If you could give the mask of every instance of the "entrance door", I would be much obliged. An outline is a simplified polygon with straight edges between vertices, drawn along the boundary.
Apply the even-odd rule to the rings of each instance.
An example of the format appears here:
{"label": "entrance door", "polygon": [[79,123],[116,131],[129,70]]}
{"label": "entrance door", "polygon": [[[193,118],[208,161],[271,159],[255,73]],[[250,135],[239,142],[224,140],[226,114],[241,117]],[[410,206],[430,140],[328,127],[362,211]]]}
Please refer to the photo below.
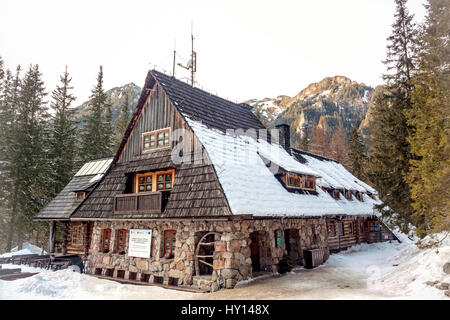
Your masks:
{"label": "entrance door", "polygon": [[285,246],[288,254],[291,254],[291,246],[290,233],[290,229],[286,229],[285,231],[284,229],[284,234]]}
{"label": "entrance door", "polygon": [[258,232],[254,232],[250,234],[251,243],[250,246],[251,253],[252,267],[253,271],[259,271],[260,269],[260,264],[259,245],[259,239]]}

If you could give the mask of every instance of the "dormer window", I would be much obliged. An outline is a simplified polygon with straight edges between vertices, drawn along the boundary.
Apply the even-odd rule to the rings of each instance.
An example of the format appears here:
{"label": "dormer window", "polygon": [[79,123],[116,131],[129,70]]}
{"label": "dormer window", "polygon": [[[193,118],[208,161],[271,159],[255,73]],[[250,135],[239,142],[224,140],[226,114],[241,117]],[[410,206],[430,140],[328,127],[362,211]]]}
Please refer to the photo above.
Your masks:
{"label": "dormer window", "polygon": [[337,189],[333,189],[332,194],[333,198],[337,200],[341,199],[340,198],[340,191]]}
{"label": "dormer window", "polygon": [[76,195],[76,200],[79,201],[81,201],[85,199],[85,192],[83,191],[77,191],[75,197]]}
{"label": "dormer window", "polygon": [[362,192],[357,192],[356,194],[356,198],[360,201],[362,202],[363,200],[363,196]]}
{"label": "dormer window", "polygon": [[345,192],[345,196],[347,200],[352,200],[352,194],[350,190],[346,190]]}
{"label": "dormer window", "polygon": [[286,173],[285,182],[287,187],[290,188],[308,190],[315,191],[315,178],[311,176],[299,175],[300,174],[290,173]]}
{"label": "dormer window", "polygon": [[145,152],[160,148],[166,147],[170,146],[170,128],[167,128],[163,129],[150,132],[143,133],[142,136],[142,148],[143,152]]}
{"label": "dormer window", "polygon": [[163,171],[151,172],[140,174],[136,174],[135,181],[135,193],[147,192],[166,191],[170,191],[173,187],[175,170],[171,169],[172,170]]}

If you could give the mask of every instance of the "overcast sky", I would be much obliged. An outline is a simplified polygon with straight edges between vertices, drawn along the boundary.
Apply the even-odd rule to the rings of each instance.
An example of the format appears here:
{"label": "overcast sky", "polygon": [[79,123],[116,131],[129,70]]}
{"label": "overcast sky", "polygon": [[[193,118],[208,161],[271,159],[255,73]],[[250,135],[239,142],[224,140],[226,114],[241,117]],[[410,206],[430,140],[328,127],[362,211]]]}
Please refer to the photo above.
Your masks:
{"label": "overcast sky", "polygon": [[[176,62],[185,62],[189,59],[191,24],[192,20],[197,56],[197,86],[239,102],[252,98],[273,97],[282,94],[293,96],[310,83],[319,81],[327,76],[344,75],[353,80],[373,86],[381,84],[381,74],[386,69],[381,62],[385,57],[386,39],[391,31],[395,6],[393,0],[319,0],[271,1],[257,0],[193,1],[143,1],[123,0],[119,1],[69,0],[48,1],[0,0],[0,55],[11,70],[19,63],[26,68],[32,63],[40,65],[48,92],[53,90],[66,64],[72,77],[78,104],[87,99],[95,83],[99,65],[103,65],[105,89],[133,82],[142,87],[148,70],[156,65],[158,70],[171,73],[174,45],[180,56]],[[424,0],[408,0],[408,7],[419,23],[425,15]],[[186,79],[189,75],[187,71],[177,67],[176,77]]]}

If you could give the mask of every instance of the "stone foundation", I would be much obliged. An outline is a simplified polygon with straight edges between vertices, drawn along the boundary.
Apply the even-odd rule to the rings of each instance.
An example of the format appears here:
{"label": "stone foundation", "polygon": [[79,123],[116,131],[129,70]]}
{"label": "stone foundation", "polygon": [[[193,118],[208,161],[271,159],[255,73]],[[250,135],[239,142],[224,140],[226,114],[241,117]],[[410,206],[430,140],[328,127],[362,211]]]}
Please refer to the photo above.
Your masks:
{"label": "stone foundation", "polygon": [[[325,219],[263,219],[215,221],[195,220],[163,221],[159,220],[135,221],[98,221],[94,224],[86,266],[86,272],[93,274],[117,277],[132,280],[195,288],[214,291],[223,288],[233,288],[237,282],[251,278],[254,271],[252,266],[259,266],[259,271],[276,273],[278,269],[278,264],[283,255],[287,254],[299,265],[303,264],[303,250],[323,248],[325,253],[325,261],[329,255]],[[121,254],[115,250],[117,233],[118,229],[152,229],[151,257],[147,259],[128,256],[128,235],[127,233],[125,253]],[[212,268],[202,268],[210,270],[209,274],[197,275],[195,263],[197,245],[200,237],[209,232],[216,232],[211,238],[214,243],[213,247]],[[175,252],[172,258],[164,257],[163,235],[165,230],[176,230]],[[110,249],[107,253],[101,251],[102,229],[111,229]],[[277,247],[275,231],[281,229],[282,240]],[[252,243],[252,236],[258,243]],[[286,247],[286,239],[290,240]]]}

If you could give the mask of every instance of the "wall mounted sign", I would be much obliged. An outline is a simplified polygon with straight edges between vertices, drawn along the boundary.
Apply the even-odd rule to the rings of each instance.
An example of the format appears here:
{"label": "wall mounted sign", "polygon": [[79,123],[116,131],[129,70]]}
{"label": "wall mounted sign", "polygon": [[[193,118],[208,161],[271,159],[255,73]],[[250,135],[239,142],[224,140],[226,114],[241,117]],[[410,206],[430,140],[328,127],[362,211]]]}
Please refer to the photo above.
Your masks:
{"label": "wall mounted sign", "polygon": [[151,248],[152,230],[148,229],[131,229],[129,233],[129,243],[128,256],[133,257],[150,258],[151,254]]}

